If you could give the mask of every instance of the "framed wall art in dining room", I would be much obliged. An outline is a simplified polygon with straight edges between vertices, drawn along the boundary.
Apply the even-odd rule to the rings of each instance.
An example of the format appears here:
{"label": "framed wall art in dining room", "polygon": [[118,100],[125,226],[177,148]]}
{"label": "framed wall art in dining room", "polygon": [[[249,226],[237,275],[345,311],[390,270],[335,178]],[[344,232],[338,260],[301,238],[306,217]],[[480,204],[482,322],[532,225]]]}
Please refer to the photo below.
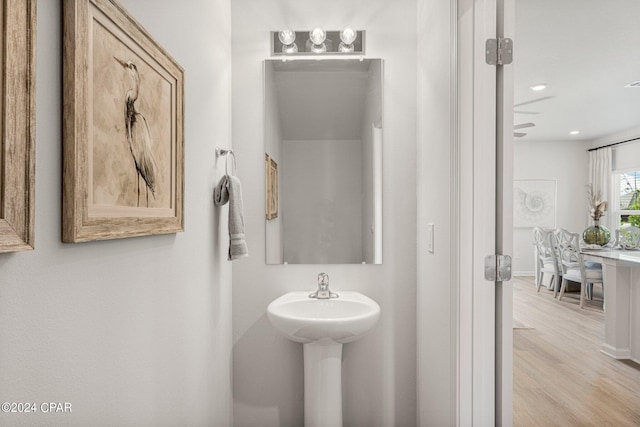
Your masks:
{"label": "framed wall art in dining room", "polygon": [[64,107],[63,130],[63,242],[77,242],[183,232],[184,146],[183,116],[184,112],[184,70],[116,0],[63,0],[64,27],[63,34],[63,99]]}
{"label": "framed wall art in dining room", "polygon": [[514,181],[514,227],[521,228],[531,228],[535,227],[550,228],[556,228],[556,207],[557,181],[545,179],[519,179]]}
{"label": "framed wall art in dining room", "polygon": [[2,47],[0,81],[4,103],[0,103],[0,127],[2,134],[0,145],[0,253],[30,250],[34,248],[35,154],[35,49],[36,27],[36,0],[0,0],[0,46]]}

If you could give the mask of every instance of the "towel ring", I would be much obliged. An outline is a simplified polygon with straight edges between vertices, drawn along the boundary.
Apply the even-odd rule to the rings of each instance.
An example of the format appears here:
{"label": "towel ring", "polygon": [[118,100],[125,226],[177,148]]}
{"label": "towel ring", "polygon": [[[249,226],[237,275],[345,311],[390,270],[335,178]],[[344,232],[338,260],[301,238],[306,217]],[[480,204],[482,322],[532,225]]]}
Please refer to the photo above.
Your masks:
{"label": "towel ring", "polygon": [[235,154],[233,150],[231,149],[223,149],[217,146],[215,150],[216,156],[217,159],[221,156],[225,156],[225,174],[228,175],[228,171],[229,157],[232,157],[232,161],[233,171],[237,171],[237,166]]}

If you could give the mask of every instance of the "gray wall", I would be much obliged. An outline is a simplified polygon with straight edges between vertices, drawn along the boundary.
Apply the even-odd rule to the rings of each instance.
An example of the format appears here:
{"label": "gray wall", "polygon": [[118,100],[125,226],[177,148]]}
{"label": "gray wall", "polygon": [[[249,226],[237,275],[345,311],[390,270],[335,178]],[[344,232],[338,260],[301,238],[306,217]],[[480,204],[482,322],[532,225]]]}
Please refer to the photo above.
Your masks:
{"label": "gray wall", "polygon": [[[278,181],[282,181],[281,177],[284,166],[282,162],[282,138],[276,86],[274,76],[273,63],[267,63],[264,69],[264,88],[265,94],[268,93],[265,97],[265,102],[268,102],[265,114],[265,136],[264,134],[265,146],[264,151],[275,161],[279,169]],[[278,264],[283,262],[283,249],[282,245],[283,237],[283,216],[282,207],[285,200],[284,194],[281,190],[279,193],[279,208],[278,217],[265,221],[266,249],[266,262],[270,264]]]}
{"label": "gray wall", "polygon": [[381,173],[374,163],[377,159],[374,143],[374,127],[383,128],[382,107],[383,100],[380,83],[384,77],[383,70],[374,62],[371,66],[368,79],[364,113],[362,117],[361,131],[362,151],[361,155],[362,169],[362,217],[361,226],[363,261],[369,264],[376,262],[375,251],[375,233],[381,230],[375,230],[376,220],[376,202],[381,195],[376,195],[376,173]]}
{"label": "gray wall", "polygon": [[287,196],[281,205],[286,226],[283,231],[284,261],[293,264],[361,263],[363,259],[361,228],[362,216],[361,196],[362,192],[362,157],[361,140],[316,140],[294,141],[284,140],[282,146],[282,156],[284,167],[280,169],[281,193]]}
{"label": "gray wall", "polygon": [[[333,290],[350,289],[360,291],[376,300],[383,308],[380,323],[373,332],[362,340],[345,346],[343,360],[344,420],[348,426],[411,426],[416,424],[415,313],[416,228],[415,166],[416,108],[416,0],[387,1],[383,0],[328,0],[319,5],[293,0],[232,0],[233,100],[233,135],[244,192],[245,222],[251,257],[234,264],[233,299],[233,332],[234,422],[237,427],[299,426],[303,424],[303,369],[302,346],[278,336],[266,318],[266,307],[270,301],[291,290],[312,290],[316,285],[316,275],[323,270],[331,276],[331,285]],[[262,63],[269,53],[269,31],[286,27],[303,30],[320,24],[328,29],[339,29],[348,24],[367,31],[367,56],[385,58],[383,177],[384,265],[264,265],[264,169]]]}
{"label": "gray wall", "polygon": [[231,136],[230,95],[230,0],[191,0],[188,6],[172,0],[121,0],[123,4],[186,69],[185,166],[185,233],[80,244],[61,244],[61,1],[39,0],[38,5],[37,51],[36,251],[0,255],[0,400],[11,402],[71,402],[72,414],[0,414],[0,425],[129,426],[231,426],[231,265],[227,261],[226,215],[212,206],[212,187],[220,176],[221,160],[214,168],[214,145],[228,145]]}

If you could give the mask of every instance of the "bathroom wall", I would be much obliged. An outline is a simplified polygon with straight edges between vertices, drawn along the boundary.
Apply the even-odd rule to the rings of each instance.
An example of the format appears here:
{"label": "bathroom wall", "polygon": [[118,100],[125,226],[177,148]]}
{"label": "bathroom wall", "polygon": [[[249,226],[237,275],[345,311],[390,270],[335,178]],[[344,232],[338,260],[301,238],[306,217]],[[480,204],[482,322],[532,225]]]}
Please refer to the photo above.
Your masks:
{"label": "bathroom wall", "polygon": [[294,264],[362,263],[363,259],[361,228],[362,160],[361,140],[285,140],[282,144],[282,160],[286,167],[280,168],[281,193],[287,196],[281,203],[283,220],[288,224],[283,231],[284,261]]}
{"label": "bathroom wall", "polygon": [[[452,112],[452,88],[455,69],[451,57],[454,47],[451,35],[451,3],[438,0],[419,0],[417,11],[418,33],[417,65],[418,69],[417,184],[418,239],[417,244],[417,328],[418,426],[435,426],[468,425],[456,418],[456,356],[455,327],[457,296],[452,291],[452,254],[451,250],[452,230],[455,224],[451,207],[451,195],[454,183],[448,177],[452,176],[451,145],[455,135],[452,130],[455,116]],[[429,251],[428,244],[429,234],[426,226],[434,223],[433,252]],[[464,10],[468,11],[470,2],[458,2]]]}
{"label": "bathroom wall", "polygon": [[61,244],[61,1],[39,0],[38,5],[37,51],[36,198],[36,251],[0,255],[0,402],[70,402],[72,413],[46,414],[0,413],[0,426],[93,426],[98,425],[121,426],[231,426],[231,264],[227,260],[226,209],[212,207],[212,188],[220,177],[222,161],[215,162],[214,147],[230,145],[231,133],[230,0],[191,0],[188,6],[172,0],[120,0],[123,4],[186,69],[185,164],[185,233],[80,244]]}
{"label": "bathroom wall", "polygon": [[[527,141],[522,140],[514,142],[514,179],[547,179],[556,181],[556,226],[574,232],[581,233],[588,225],[588,218],[585,186],[588,182],[588,159],[587,150],[588,144],[578,141]],[[514,242],[513,265],[513,272],[517,275],[533,275],[535,267],[534,251],[532,237],[532,228],[514,228],[513,233]]]}
{"label": "bathroom wall", "polygon": [[[269,155],[279,166],[279,174],[278,178],[281,182],[281,174],[284,166],[281,155],[282,149],[282,136],[276,86],[274,78],[274,74],[273,63],[268,63],[264,69],[264,87],[265,95],[266,110],[264,122],[265,124],[265,153]],[[278,264],[283,262],[283,232],[282,228],[283,218],[282,212],[279,213],[278,217],[266,221],[266,259],[268,264]],[[279,204],[281,207],[285,199],[283,194],[279,194]]]}
{"label": "bathroom wall", "polygon": [[[317,285],[317,274],[324,271],[330,275],[332,290],[351,289],[363,292],[380,303],[382,310],[380,323],[373,332],[362,340],[345,346],[343,356],[343,405],[345,426],[411,426],[416,424],[416,313],[415,308],[416,232],[415,162],[416,116],[416,0],[410,0],[328,0],[321,3],[312,3],[293,0],[234,0],[232,4],[233,138],[239,164],[238,173],[242,181],[246,231],[250,257],[233,263],[233,331],[234,425],[240,427],[299,426],[303,424],[303,369],[302,346],[279,336],[269,324],[266,314],[267,303],[290,290],[313,290]],[[367,31],[367,56],[385,58],[383,170],[383,265],[265,265],[264,165],[262,62],[269,54],[269,31],[289,27],[298,30],[320,25],[328,29],[339,29],[348,24]]]}
{"label": "bathroom wall", "polygon": [[378,182],[382,173],[381,164],[381,148],[376,136],[382,127],[382,97],[380,84],[384,75],[382,67],[375,67],[371,65],[368,79],[365,106],[361,128],[362,152],[361,156],[362,162],[362,216],[361,227],[363,255],[363,260],[369,264],[380,261],[380,256],[376,247],[376,232],[380,232],[377,222],[381,203],[381,191]]}

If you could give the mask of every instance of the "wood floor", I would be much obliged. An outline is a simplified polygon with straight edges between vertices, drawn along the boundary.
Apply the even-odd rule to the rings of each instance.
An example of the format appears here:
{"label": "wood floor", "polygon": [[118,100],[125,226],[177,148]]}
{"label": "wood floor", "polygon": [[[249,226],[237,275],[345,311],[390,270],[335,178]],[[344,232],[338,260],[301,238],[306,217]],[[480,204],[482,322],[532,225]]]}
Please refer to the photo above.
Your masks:
{"label": "wood floor", "polygon": [[513,279],[514,299],[514,426],[640,426],[640,365],[627,361],[614,360],[600,352],[604,331],[604,314],[602,310],[602,290],[596,285],[593,301],[587,301],[584,309],[579,309],[579,293],[566,293],[561,302],[554,299],[553,292],[543,288],[537,294],[532,277],[517,277]]}

